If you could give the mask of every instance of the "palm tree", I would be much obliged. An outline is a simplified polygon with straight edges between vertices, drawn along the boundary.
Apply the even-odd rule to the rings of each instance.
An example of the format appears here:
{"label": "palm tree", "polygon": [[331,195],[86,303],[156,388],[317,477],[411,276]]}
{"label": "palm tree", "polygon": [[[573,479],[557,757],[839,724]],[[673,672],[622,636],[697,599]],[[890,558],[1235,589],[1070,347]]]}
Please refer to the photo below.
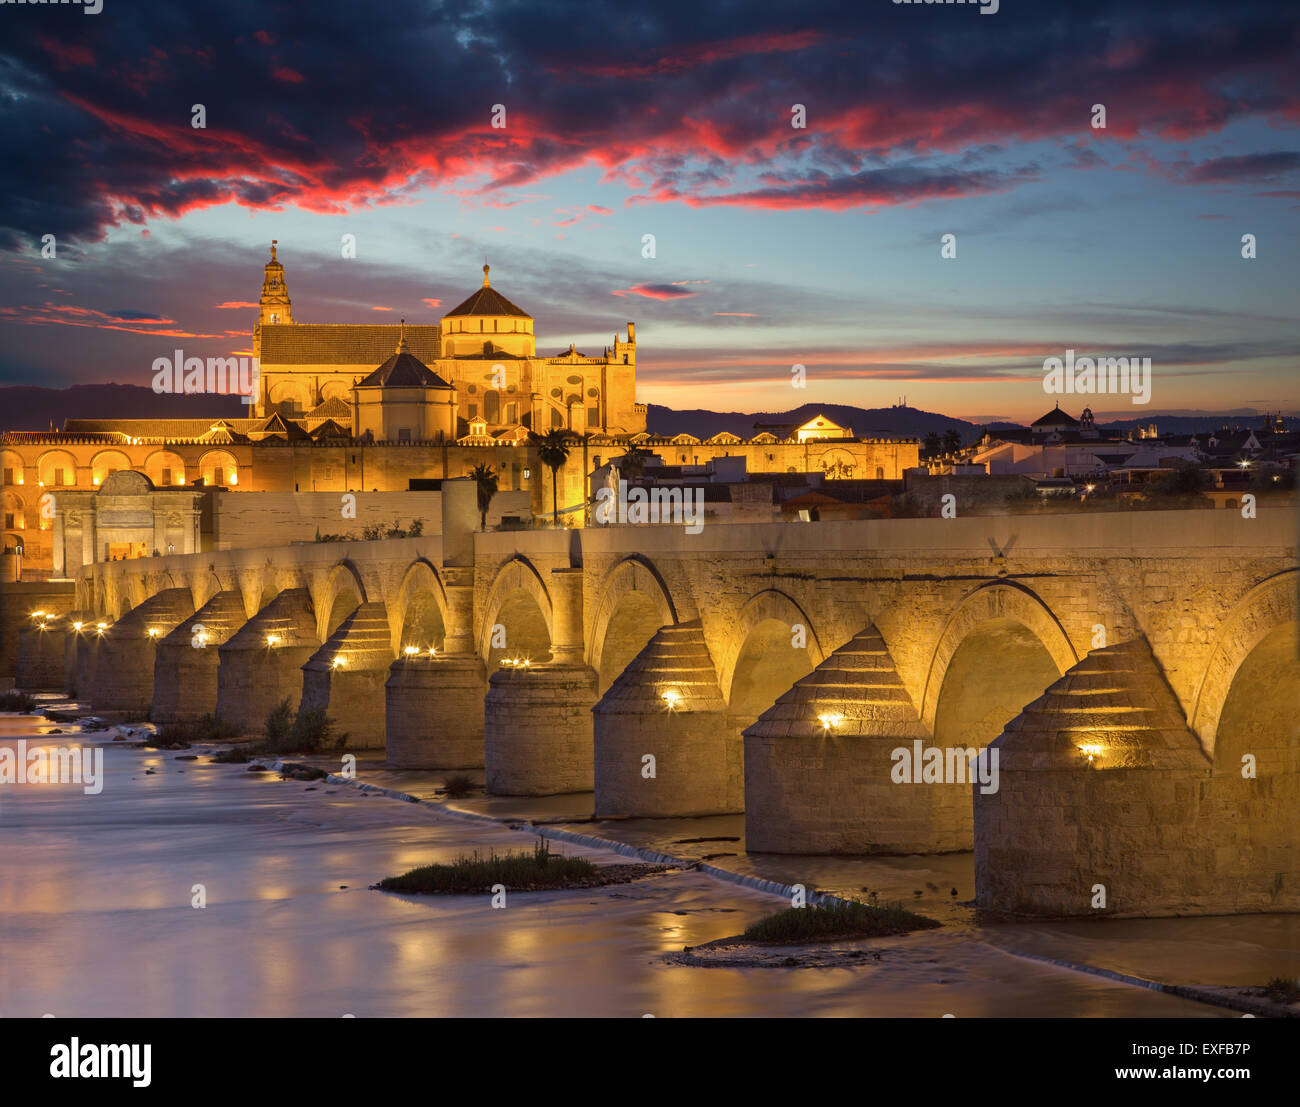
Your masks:
{"label": "palm tree", "polygon": [[554,428],[544,434],[531,433],[530,438],[537,451],[539,460],[550,468],[552,475],[553,497],[553,525],[558,525],[558,469],[566,463],[570,450],[568,432],[562,428]]}
{"label": "palm tree", "polygon": [[616,462],[622,476],[630,482],[635,480],[642,475],[648,459],[653,456],[650,451],[638,446],[633,446]]}
{"label": "palm tree", "polygon": [[941,447],[941,440],[938,434],[933,431],[929,431],[924,437],[923,441],[922,452],[928,456],[933,456],[937,454]]}
{"label": "palm tree", "polygon": [[942,444],[943,450],[947,453],[955,453],[961,449],[962,443],[962,438],[960,433],[954,429],[945,430],[942,440]]}
{"label": "palm tree", "polygon": [[468,475],[477,482],[477,502],[480,513],[481,530],[486,530],[486,516],[492,500],[499,488],[499,479],[493,468],[485,463],[478,463],[473,467]]}

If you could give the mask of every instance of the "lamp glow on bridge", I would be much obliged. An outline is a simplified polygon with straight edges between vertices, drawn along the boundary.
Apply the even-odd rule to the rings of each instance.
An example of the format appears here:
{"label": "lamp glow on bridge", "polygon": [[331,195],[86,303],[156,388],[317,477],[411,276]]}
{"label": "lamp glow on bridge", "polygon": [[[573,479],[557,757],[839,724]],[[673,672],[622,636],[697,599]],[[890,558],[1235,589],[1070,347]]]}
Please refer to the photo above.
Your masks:
{"label": "lamp glow on bridge", "polygon": [[660,693],[660,697],[666,705],[668,712],[674,710],[683,698],[682,694],[677,688],[669,688]]}
{"label": "lamp glow on bridge", "polygon": [[84,624],[81,622],[74,622],[73,626],[75,631],[80,631]]}
{"label": "lamp glow on bridge", "polygon": [[156,628],[149,628],[147,633],[150,638],[156,638],[159,634],[159,630]]}
{"label": "lamp glow on bridge", "polygon": [[1101,756],[1104,750],[1104,746],[1097,744],[1083,744],[1078,747],[1081,753],[1085,755],[1090,765],[1094,763],[1094,759]]}
{"label": "lamp glow on bridge", "polygon": [[404,650],[405,656],[412,657],[420,653],[419,648],[413,645],[407,645]]}
{"label": "lamp glow on bridge", "polygon": [[266,638],[267,646],[273,649],[281,640],[279,635],[269,634]]}
{"label": "lamp glow on bridge", "polygon": [[436,648],[432,646],[428,650],[428,654],[431,658],[436,656]]}
{"label": "lamp glow on bridge", "polygon": [[34,611],[29,614],[32,619],[38,619],[43,618],[47,613],[43,611]]}
{"label": "lamp glow on bridge", "polygon": [[335,669],[340,669],[346,666],[346,660],[341,656],[336,656],[332,662],[332,667]]}
{"label": "lamp glow on bridge", "polygon": [[834,729],[837,725],[843,721],[843,716],[836,713],[825,713],[818,715],[818,720],[822,725],[824,731],[828,732]]}

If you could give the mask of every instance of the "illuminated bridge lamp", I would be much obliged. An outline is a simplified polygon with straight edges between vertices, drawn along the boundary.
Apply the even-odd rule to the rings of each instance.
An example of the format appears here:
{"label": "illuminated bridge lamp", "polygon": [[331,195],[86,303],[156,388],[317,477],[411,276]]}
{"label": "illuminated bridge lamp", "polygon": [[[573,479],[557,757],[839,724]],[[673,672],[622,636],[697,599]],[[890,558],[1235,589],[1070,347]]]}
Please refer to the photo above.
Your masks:
{"label": "illuminated bridge lamp", "polygon": [[270,634],[266,638],[267,646],[273,648],[280,642],[280,635]]}
{"label": "illuminated bridge lamp", "polygon": [[663,691],[660,695],[661,700],[665,703],[668,711],[670,712],[676,708],[683,698],[681,692],[674,688],[670,688]]}
{"label": "illuminated bridge lamp", "polygon": [[155,638],[158,636],[159,632],[157,628],[149,628],[147,633],[150,638]]}
{"label": "illuminated bridge lamp", "polygon": [[47,614],[43,611],[34,611],[29,614],[32,619],[38,619],[42,618]]}
{"label": "illuminated bridge lamp", "polygon": [[429,657],[433,657],[436,656],[436,648],[431,645],[428,650]]}
{"label": "illuminated bridge lamp", "polygon": [[82,628],[84,624],[81,622],[74,622],[73,626],[75,631],[79,632]]}
{"label": "illuminated bridge lamp", "polygon": [[405,646],[404,652],[406,656],[411,657],[416,655],[420,652],[417,646],[411,645]]}
{"label": "illuminated bridge lamp", "polygon": [[336,656],[332,662],[332,667],[335,669],[340,669],[344,667],[346,663],[345,659],[341,656]]}
{"label": "illuminated bridge lamp", "polygon": [[818,716],[818,720],[822,725],[824,731],[828,732],[834,729],[843,719],[842,715],[834,713],[823,713]]}
{"label": "illuminated bridge lamp", "polygon": [[1078,747],[1081,752],[1086,755],[1089,765],[1093,764],[1095,758],[1101,756],[1104,747],[1098,744],[1085,744]]}

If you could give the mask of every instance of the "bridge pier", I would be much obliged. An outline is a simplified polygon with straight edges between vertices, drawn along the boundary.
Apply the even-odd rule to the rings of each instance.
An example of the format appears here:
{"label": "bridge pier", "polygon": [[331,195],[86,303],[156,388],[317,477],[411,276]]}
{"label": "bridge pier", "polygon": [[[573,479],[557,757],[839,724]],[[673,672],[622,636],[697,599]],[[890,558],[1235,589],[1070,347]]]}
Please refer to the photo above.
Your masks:
{"label": "bridge pier", "polygon": [[392,663],[386,686],[386,763],[393,768],[428,769],[482,768],[484,764],[484,667],[478,656],[443,656],[400,658]]}
{"label": "bridge pier", "polygon": [[25,690],[43,690],[62,689],[66,683],[66,661],[69,636],[74,633],[65,617],[55,616],[20,628],[18,634],[18,648],[15,679],[15,688]]}
{"label": "bridge pier", "polygon": [[746,845],[750,851],[795,854],[927,853],[971,848],[961,813],[970,806],[970,785],[894,783],[892,751],[901,747],[912,753],[915,742],[929,743],[930,734],[921,722],[880,634],[870,625],[798,682],[744,731]]}
{"label": "bridge pier", "polygon": [[602,816],[675,817],[740,812],[744,804],[743,746],[738,727],[729,718],[699,621],[688,624],[662,627],[610,687],[593,710],[595,813]]}
{"label": "bridge pier", "polygon": [[281,590],[272,601],[217,648],[218,663],[216,713],[219,720],[244,735],[260,735],[264,730],[266,717],[275,706],[287,698],[293,706],[301,699],[303,678],[302,667],[319,647],[313,606],[307,588]]}
{"label": "bridge pier", "polygon": [[597,699],[597,673],[583,662],[582,601],[582,569],[568,568],[551,570],[551,585],[553,626],[551,658],[546,664],[523,667],[504,667],[491,675],[484,703],[486,784],[488,793],[507,795],[546,795],[593,790],[594,782],[593,727],[591,710]]}
{"label": "bridge pier", "polygon": [[245,612],[239,591],[222,591],[215,595],[190,618],[185,620],[158,643],[151,720],[156,725],[196,721],[206,714],[213,715],[217,712],[219,649],[245,622]]}
{"label": "bridge pier", "polygon": [[106,620],[100,619],[85,624],[80,632],[76,634],[74,643],[75,655],[75,666],[71,673],[71,686],[70,691],[80,703],[89,706],[92,699],[100,649],[104,634],[110,624]]}
{"label": "bridge pier", "polygon": [[386,763],[393,768],[432,769],[482,768],[484,764],[484,696],[486,689],[485,665],[473,650],[473,573],[462,568],[443,568],[447,610],[441,653],[399,658],[392,664],[386,686]]}
{"label": "bridge pier", "polygon": [[157,593],[126,614],[106,630],[99,643],[91,705],[95,712],[138,713],[142,715],[150,711],[153,699],[157,642],[193,613],[193,599],[187,588],[170,588]]}
{"label": "bridge pier", "polygon": [[94,631],[96,621],[92,612],[79,610],[70,612],[64,617],[68,627],[64,640],[64,677],[62,687],[69,696],[75,696],[79,646],[85,635]]}
{"label": "bridge pier", "polygon": [[329,639],[302,667],[302,697],[298,711],[323,710],[334,722],[332,743],[346,733],[345,749],[383,749],[385,745],[386,683],[393,659],[390,629],[384,603],[368,602],[359,605],[339,626]]}
{"label": "bridge pier", "polygon": [[1214,914],[1296,909],[1298,884],[1293,838],[1294,816],[1300,796],[1295,769],[1244,780],[1239,763],[1215,773],[1144,639],[1138,639],[1091,652],[1006,727],[992,745],[1000,754],[999,790],[974,796],[976,899],[978,908],[999,915],[1065,916]]}

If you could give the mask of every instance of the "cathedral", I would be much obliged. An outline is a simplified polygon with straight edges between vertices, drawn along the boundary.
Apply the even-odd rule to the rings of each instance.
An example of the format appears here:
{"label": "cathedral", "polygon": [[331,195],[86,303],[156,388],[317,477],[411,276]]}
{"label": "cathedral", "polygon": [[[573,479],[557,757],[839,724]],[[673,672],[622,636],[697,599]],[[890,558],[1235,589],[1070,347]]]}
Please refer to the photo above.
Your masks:
{"label": "cathedral", "polygon": [[492,286],[490,267],[484,264],[482,285],[435,324],[390,325],[305,323],[295,320],[283,264],[274,241],[265,269],[253,345],[260,367],[255,416],[277,414],[301,422],[309,432],[330,420],[358,439],[393,442],[442,441],[478,434],[497,440],[560,428],[578,433],[635,434],[645,431],[645,408],[635,402],[636,341],[634,323],[595,356],[578,351],[574,345],[552,357],[537,354],[533,317]]}
{"label": "cathedral", "polygon": [[[916,440],[862,439],[820,415],[798,427],[767,427],[746,438],[725,430],[704,439],[688,433],[646,433],[647,408],[635,401],[636,339],[634,323],[597,353],[580,352],[574,344],[552,356],[538,355],[533,318],[494,287],[485,263],[481,286],[434,324],[322,324],[296,321],[277,242],[272,243],[253,332],[253,401],[246,417],[128,418],[69,416],[59,431],[0,431],[0,543],[17,558],[21,580],[40,581],[70,573],[83,563],[260,543],[268,527],[299,541],[340,532],[339,492],[365,492],[367,510],[382,511],[389,527],[423,509],[409,493],[431,493],[440,479],[468,477],[486,465],[498,480],[498,508],[523,525],[563,512],[579,519],[592,494],[591,475],[635,447],[660,459],[664,465],[692,467],[697,482],[710,462],[730,457],[750,474],[820,473],[832,478],[896,480],[919,459]],[[530,434],[564,429],[570,455],[550,474]]]}

